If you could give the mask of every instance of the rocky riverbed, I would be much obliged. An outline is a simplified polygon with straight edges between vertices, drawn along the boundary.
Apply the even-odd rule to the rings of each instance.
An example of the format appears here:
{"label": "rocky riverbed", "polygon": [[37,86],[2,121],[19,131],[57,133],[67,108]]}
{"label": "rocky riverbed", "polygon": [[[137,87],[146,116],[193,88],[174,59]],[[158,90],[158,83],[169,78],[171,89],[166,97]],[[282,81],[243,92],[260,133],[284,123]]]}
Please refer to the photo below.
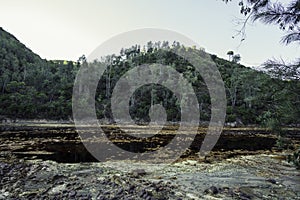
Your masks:
{"label": "rocky riverbed", "polygon": [[[279,151],[273,148],[276,142],[276,138],[268,133],[258,129],[225,129],[213,151],[204,158],[200,158],[197,153],[203,137],[199,132],[190,148],[177,160],[169,164],[150,164],[145,162],[138,162],[119,160],[99,162],[86,151],[74,129],[71,125],[58,126],[54,125],[14,126],[1,126],[0,139],[0,199],[150,199],[277,199],[300,199],[300,172],[290,163],[286,161],[287,155],[291,154],[291,151]],[[299,138],[293,137],[287,139],[290,145],[299,146]],[[126,138],[116,139],[120,145],[129,143]],[[144,143],[136,143],[134,147],[139,148],[145,148]],[[113,127],[107,127],[108,130],[114,131]],[[295,136],[299,132],[291,131]],[[167,135],[173,130],[169,129]]]}
{"label": "rocky riverbed", "polygon": [[193,160],[185,159],[169,165],[154,165],[139,163],[130,163],[123,161],[116,162],[92,163],[78,163],[70,164],[51,161],[33,160],[16,160],[12,157],[8,159],[0,161],[0,199],[150,199],[253,199],[300,199],[300,173],[290,164],[284,160],[285,152],[276,153],[268,152],[263,154],[239,156],[215,162],[207,163],[200,160]]}

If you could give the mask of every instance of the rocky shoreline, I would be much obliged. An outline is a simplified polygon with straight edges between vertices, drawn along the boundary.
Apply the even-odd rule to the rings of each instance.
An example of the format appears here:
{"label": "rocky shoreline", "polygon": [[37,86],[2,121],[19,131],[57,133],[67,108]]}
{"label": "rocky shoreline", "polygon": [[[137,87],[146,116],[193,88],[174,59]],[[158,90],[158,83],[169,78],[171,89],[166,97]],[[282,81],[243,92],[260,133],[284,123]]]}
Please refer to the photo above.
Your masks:
{"label": "rocky shoreline", "polygon": [[[200,158],[198,154],[202,136],[196,136],[195,141],[188,150],[175,162],[168,164],[152,164],[144,162],[131,162],[123,160],[114,160],[103,162],[98,162],[87,154],[72,126],[68,125],[57,126],[54,124],[50,126],[41,125],[31,126],[3,126],[0,135],[0,199],[98,199],[116,200],[121,199],[145,199],[149,200],[178,199],[241,199],[245,200],[254,199],[300,199],[300,172],[292,164],[287,162],[286,157],[293,151],[277,151],[273,148],[276,138],[268,133],[257,129],[226,129],[214,149],[207,157]],[[290,144],[299,145],[299,139],[290,139]]]}
{"label": "rocky shoreline", "polygon": [[143,163],[128,163],[124,161],[116,161],[101,163],[77,163],[73,164],[59,163],[53,161],[31,160],[2,159],[0,162],[0,199],[150,199],[245,199],[300,199],[300,173],[290,164],[283,159],[286,153],[280,152],[275,153],[270,152],[265,154],[238,156],[220,161],[216,162],[208,163],[198,160],[190,160],[188,159],[168,165],[162,166]]}

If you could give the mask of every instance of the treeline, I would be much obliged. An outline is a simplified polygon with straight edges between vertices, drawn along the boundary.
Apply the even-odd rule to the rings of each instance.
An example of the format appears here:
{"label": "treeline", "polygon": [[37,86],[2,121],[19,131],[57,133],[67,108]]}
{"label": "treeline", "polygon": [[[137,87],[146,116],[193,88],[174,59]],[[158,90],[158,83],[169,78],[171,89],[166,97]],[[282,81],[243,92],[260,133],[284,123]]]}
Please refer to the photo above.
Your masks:
{"label": "treeline", "polygon": [[[156,63],[171,66],[183,75],[192,85],[198,99],[200,111],[200,120],[209,122],[211,105],[210,98],[206,85],[201,76],[189,62],[183,58],[171,52],[183,52],[196,51],[201,60],[199,62],[205,63],[209,66],[213,60],[219,69],[225,85],[227,100],[227,111],[226,122],[235,122],[246,125],[249,124],[263,124],[268,126],[273,126],[273,124],[281,124],[290,125],[299,124],[299,118],[300,114],[299,103],[300,86],[298,81],[294,80],[282,80],[270,77],[268,74],[243,66],[233,61],[229,61],[219,58],[215,55],[211,55],[207,59],[204,49],[196,50],[192,48],[185,47],[176,42],[169,44],[166,42],[159,42],[155,43],[149,42],[146,46],[142,47],[137,45],[127,49],[122,49],[119,55],[114,55],[108,56],[102,62],[107,68],[99,82],[96,98],[96,106],[98,118],[112,119],[111,104],[110,100],[114,88],[119,79],[129,70],[133,68],[144,64],[152,64]],[[163,105],[167,113],[167,119],[170,121],[176,121],[180,120],[180,103],[174,94],[170,90],[158,85],[153,84],[144,86],[135,91],[129,91],[133,94],[130,103],[130,111],[131,117],[137,121],[149,121],[149,110],[151,105],[158,104]],[[162,74],[160,75],[170,77],[170,81],[176,84],[176,80],[171,80],[173,76]],[[91,67],[97,67],[97,63],[85,63]],[[125,104],[129,102],[123,102],[121,97],[118,102],[120,104]],[[137,80],[141,77],[138,75],[133,79]],[[147,65],[145,65],[144,71],[147,71]],[[294,89],[298,88],[299,93]]]}
{"label": "treeline", "polygon": [[[108,56],[100,62],[87,63],[83,56],[79,62],[51,61],[42,60],[39,56],[33,53],[6,31],[0,30],[0,114],[12,118],[21,118],[66,119],[72,118],[72,98],[73,86],[76,74],[80,66],[91,68],[104,63],[107,69],[104,73],[99,82],[96,95],[96,110],[98,118],[105,118],[112,121],[111,102],[112,93],[116,84],[127,71],[143,64],[158,64],[171,66],[184,76],[192,85],[198,100],[200,111],[200,120],[209,121],[211,105],[209,93],[200,73],[185,59],[174,54],[170,49],[176,49],[183,52],[189,52],[192,48],[184,47],[175,41],[172,45],[167,42],[148,43],[145,47],[136,46],[121,50],[119,55]],[[198,61],[209,64],[214,61],[220,72],[225,84],[227,99],[227,122],[238,122],[242,124],[266,124],[270,123],[293,124],[299,124],[300,109],[299,102],[299,81],[293,80],[282,80],[271,77],[267,74],[241,65],[235,62],[222,59],[212,54],[208,60],[204,49],[197,50],[193,49],[203,59]],[[165,107],[168,121],[180,121],[180,103],[176,96],[168,89],[158,84],[147,84],[134,91],[129,102],[123,102],[120,96],[119,105],[129,103],[131,117],[139,122],[149,122],[149,110],[152,104],[160,104]],[[172,78],[168,81],[176,83],[169,74],[163,74]],[[125,89],[130,89],[129,85],[124,84]],[[142,77],[137,75],[136,79]]]}

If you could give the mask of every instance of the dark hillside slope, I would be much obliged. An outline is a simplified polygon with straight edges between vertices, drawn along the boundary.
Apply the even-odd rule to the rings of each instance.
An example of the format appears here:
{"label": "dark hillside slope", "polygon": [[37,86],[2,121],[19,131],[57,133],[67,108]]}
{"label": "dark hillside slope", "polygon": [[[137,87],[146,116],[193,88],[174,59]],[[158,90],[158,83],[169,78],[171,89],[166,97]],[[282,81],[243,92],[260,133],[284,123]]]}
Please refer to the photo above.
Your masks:
{"label": "dark hillside slope", "polygon": [[[48,61],[42,59],[19,41],[11,34],[0,28],[0,115],[10,118],[37,119],[67,119],[72,116],[71,103],[73,85],[75,76],[80,64],[72,61]],[[300,88],[299,81],[285,81],[272,78],[266,74],[230,61],[219,58],[215,55],[211,55],[212,60],[216,63],[224,82],[227,96],[227,122],[237,122],[241,124],[270,124],[279,122],[283,124],[299,124],[300,117],[299,95],[291,92],[291,88]],[[110,109],[110,98],[115,84],[124,73],[135,66],[150,63],[159,63],[171,66],[191,80],[199,80],[192,83],[198,99],[201,114],[200,119],[208,122],[210,118],[210,101],[206,87],[199,74],[195,73],[192,66],[183,59],[179,58],[167,51],[171,48],[177,48],[181,51],[189,51],[189,49],[175,42],[170,46],[167,42],[159,43],[150,42],[142,49],[138,46],[134,46],[128,49],[122,49],[119,55],[108,56],[106,60],[109,70],[104,73],[98,85],[98,92],[96,96],[97,117],[111,119],[112,115]],[[134,93],[130,106],[130,114],[138,121],[149,121],[148,111],[152,103],[160,103],[166,108],[168,121],[175,121],[180,119],[180,108],[176,99],[172,93],[158,86],[148,86],[142,87]],[[200,54],[205,54],[204,49],[196,50]],[[83,58],[81,64],[87,64]],[[209,60],[203,60],[201,62],[212,62]],[[154,88],[155,92],[151,92]],[[123,103],[121,98],[120,103]]]}
{"label": "dark hillside slope", "polygon": [[6,88],[8,83],[12,81],[19,81],[17,82],[25,81],[29,78],[28,75],[28,71],[35,70],[34,68],[38,66],[45,65],[46,61],[42,60],[37,54],[35,54],[11,34],[5,31],[0,27],[0,70],[1,74],[0,85],[2,93]]}
{"label": "dark hillside slope", "polygon": [[56,119],[69,117],[71,110],[70,102],[71,96],[71,92],[67,92],[72,88],[72,82],[74,78],[76,67],[73,62],[61,63],[54,62],[41,59],[38,55],[34,53],[11,34],[0,28],[0,115],[3,115],[9,118],[52,118]]}

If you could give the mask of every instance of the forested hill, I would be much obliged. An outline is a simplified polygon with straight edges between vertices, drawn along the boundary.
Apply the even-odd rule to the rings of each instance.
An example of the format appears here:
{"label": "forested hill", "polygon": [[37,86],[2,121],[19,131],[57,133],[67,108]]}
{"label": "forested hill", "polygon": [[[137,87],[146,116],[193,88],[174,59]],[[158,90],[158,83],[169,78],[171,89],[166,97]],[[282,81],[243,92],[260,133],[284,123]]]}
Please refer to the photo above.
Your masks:
{"label": "forested hill", "polygon": [[72,87],[75,74],[77,70],[77,66],[72,62],[56,62],[43,60],[38,55],[34,53],[11,34],[0,28],[0,115],[10,118],[25,118],[64,119],[71,115],[71,103]]}
{"label": "forested hill", "polygon": [[[68,119],[72,117],[72,109],[71,102],[73,85],[76,73],[81,64],[87,64],[83,58],[80,63],[69,61],[47,61],[42,59],[21,43],[12,35],[0,28],[0,115],[10,118],[35,119]],[[237,63],[237,60],[228,61],[211,54],[212,60],[216,63],[226,86],[227,102],[227,122],[233,122],[238,121],[244,124],[253,124],[272,123],[277,120],[284,124],[299,124],[300,109],[299,102],[299,94],[291,92],[291,88],[299,87],[299,82],[274,79],[268,75],[243,66]],[[158,63],[170,65],[187,77],[194,73],[188,72],[189,64],[185,61],[162,49],[175,48],[189,49],[175,42],[170,45],[166,42],[160,43],[149,42],[145,47],[134,46],[128,49],[122,49],[119,55],[112,55],[106,59],[109,69],[100,80],[96,97],[96,107],[98,117],[111,119],[110,102],[113,87],[121,76],[132,67],[147,63]],[[169,121],[175,121],[180,119],[180,108],[176,99],[172,93],[161,88],[157,85],[152,87],[148,85],[135,92],[130,103],[130,112],[133,118],[140,121],[149,121],[148,111],[152,103],[161,103],[166,109]],[[206,121],[210,120],[210,99],[203,81],[200,77],[199,80],[192,83],[198,99],[201,114],[200,119]],[[205,53],[203,49],[199,49],[198,54]]]}
{"label": "forested hill", "polygon": [[35,54],[23,44],[15,37],[11,34],[7,32],[1,27],[0,28],[1,53],[1,64],[19,65],[21,66],[26,63],[32,63],[43,62],[43,60],[36,54]]}

